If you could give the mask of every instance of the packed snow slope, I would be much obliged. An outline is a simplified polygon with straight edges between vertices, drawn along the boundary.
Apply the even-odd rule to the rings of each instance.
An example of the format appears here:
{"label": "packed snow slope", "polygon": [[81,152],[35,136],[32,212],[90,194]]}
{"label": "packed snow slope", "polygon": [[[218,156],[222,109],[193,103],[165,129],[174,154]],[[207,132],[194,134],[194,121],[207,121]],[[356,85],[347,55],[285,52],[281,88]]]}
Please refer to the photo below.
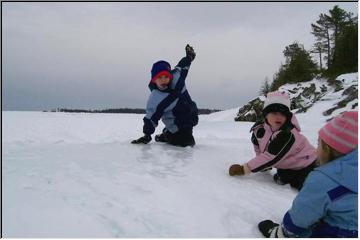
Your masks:
{"label": "packed snow slope", "polygon": [[[259,173],[244,177],[230,177],[227,172],[230,165],[236,163],[244,163],[254,156],[249,130],[253,123],[233,121],[238,109],[230,110],[200,116],[199,125],[195,127],[194,132],[197,143],[195,147],[180,148],[153,141],[147,145],[134,145],[129,142],[142,135],[142,115],[130,114],[84,114],[29,112],[3,112],[2,132],[3,214],[3,226],[2,233],[4,237],[87,237],[199,237],[203,238],[246,237],[262,237],[257,228],[257,223],[267,218],[279,222],[290,207],[297,192],[288,185],[282,186],[275,184],[272,180],[273,171]],[[318,131],[328,117],[323,116],[322,112],[332,107],[334,99],[327,101],[318,101],[306,113],[296,114],[305,135],[315,147]],[[157,133],[161,132],[163,125],[157,127]]]}

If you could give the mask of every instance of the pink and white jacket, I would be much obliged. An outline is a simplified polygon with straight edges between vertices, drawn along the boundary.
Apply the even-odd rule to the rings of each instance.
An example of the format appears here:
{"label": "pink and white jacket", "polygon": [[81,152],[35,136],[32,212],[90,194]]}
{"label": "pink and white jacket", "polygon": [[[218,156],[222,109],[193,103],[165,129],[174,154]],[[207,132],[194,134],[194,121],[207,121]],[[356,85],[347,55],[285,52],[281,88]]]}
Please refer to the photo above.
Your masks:
{"label": "pink and white jacket", "polygon": [[253,132],[251,140],[254,146],[256,157],[247,162],[247,165],[252,172],[257,172],[272,167],[283,169],[299,170],[308,166],[317,159],[316,150],[300,132],[301,130],[298,122],[294,114],[293,115],[290,122],[289,120],[280,130],[273,132],[270,126],[266,122],[262,123],[257,123],[249,130]]}

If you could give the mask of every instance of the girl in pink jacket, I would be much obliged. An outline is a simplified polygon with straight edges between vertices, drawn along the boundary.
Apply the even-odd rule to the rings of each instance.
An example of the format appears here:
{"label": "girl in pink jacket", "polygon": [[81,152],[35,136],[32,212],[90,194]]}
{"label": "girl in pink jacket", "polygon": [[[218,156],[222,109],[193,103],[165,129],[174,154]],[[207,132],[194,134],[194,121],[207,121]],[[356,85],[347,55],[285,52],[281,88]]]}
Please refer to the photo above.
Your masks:
{"label": "girl in pink jacket", "polygon": [[267,99],[265,100],[263,112],[264,121],[258,122],[251,128],[252,135],[251,140],[254,146],[256,156],[244,165],[234,164],[229,169],[230,176],[239,175],[246,175],[255,172],[264,171],[273,167],[277,168],[277,172],[274,176],[274,181],[281,185],[289,183],[291,186],[300,190],[307,175],[316,165],[315,161],[317,157],[316,150],[300,132],[300,126],[295,116],[290,110],[290,100],[288,95],[278,92],[272,92],[267,94]]}

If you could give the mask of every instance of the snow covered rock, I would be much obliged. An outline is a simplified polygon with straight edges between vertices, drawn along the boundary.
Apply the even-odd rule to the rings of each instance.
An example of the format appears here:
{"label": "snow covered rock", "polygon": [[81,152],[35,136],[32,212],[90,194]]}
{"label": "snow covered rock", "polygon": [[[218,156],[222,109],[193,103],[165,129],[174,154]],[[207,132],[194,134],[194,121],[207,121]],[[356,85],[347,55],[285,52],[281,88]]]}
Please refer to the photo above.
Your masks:
{"label": "snow covered rock", "polygon": [[264,96],[260,96],[251,101],[247,104],[240,108],[238,113],[236,117],[235,116],[235,121],[247,121],[252,122],[256,121],[261,114],[263,107],[265,98]]}
{"label": "snow covered rock", "polygon": [[[327,109],[321,109],[324,116],[328,116],[332,115],[336,109],[337,114],[347,110],[357,109],[358,103],[358,73],[350,73],[348,74],[344,74],[339,76],[333,81],[322,78],[316,78],[308,82],[297,83],[293,84],[286,84],[280,87],[278,90],[289,94],[291,101],[291,110],[295,113],[304,113],[316,103],[320,101],[329,101],[329,105]],[[236,117],[235,116],[235,121],[255,121],[261,117],[261,111],[265,97],[263,96],[259,96],[240,108]]]}

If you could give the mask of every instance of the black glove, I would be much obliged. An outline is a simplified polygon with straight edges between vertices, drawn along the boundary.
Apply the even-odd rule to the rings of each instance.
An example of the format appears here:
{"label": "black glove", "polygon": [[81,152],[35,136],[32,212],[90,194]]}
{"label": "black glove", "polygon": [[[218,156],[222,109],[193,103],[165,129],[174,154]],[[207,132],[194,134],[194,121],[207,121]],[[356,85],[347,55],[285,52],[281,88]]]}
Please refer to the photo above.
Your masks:
{"label": "black glove", "polygon": [[130,143],[135,144],[139,144],[141,143],[146,144],[148,143],[152,140],[151,135],[144,135],[144,136],[139,138],[139,139],[134,140]]}
{"label": "black glove", "polygon": [[196,54],[193,48],[194,47],[191,47],[188,43],[185,48],[186,54],[186,56],[191,58],[191,60],[192,62],[195,58]]}
{"label": "black glove", "polygon": [[267,238],[283,238],[284,236],[280,225],[271,221],[272,220],[267,220],[260,222],[258,225],[258,227],[261,233]]}

